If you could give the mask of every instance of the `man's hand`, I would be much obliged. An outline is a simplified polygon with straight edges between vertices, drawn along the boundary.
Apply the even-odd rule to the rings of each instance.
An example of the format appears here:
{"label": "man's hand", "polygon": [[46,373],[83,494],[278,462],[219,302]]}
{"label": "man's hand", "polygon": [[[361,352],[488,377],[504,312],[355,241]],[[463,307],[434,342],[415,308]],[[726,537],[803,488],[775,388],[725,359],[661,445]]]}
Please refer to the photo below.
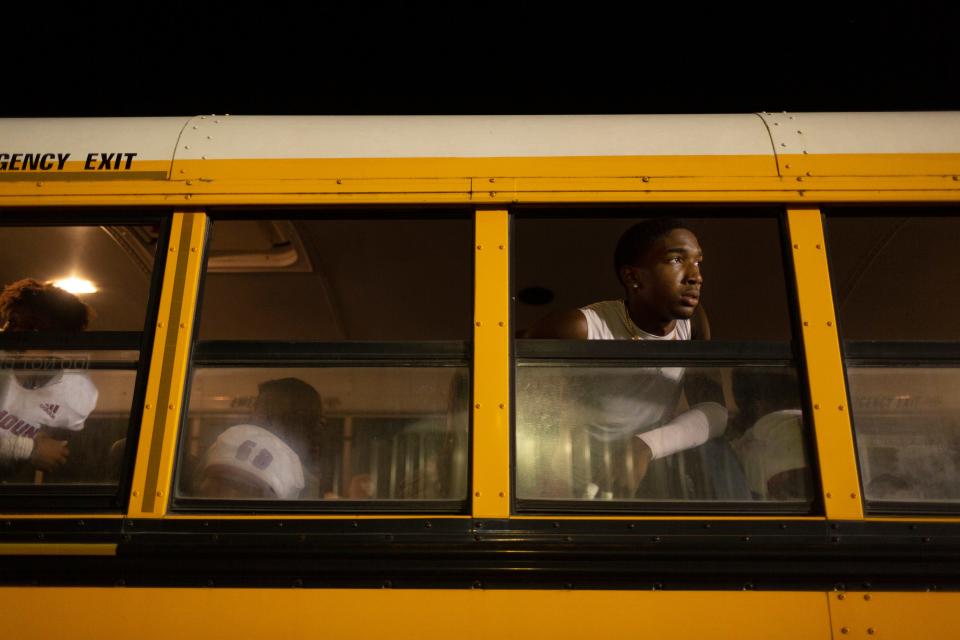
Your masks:
{"label": "man's hand", "polygon": [[42,430],[41,430],[34,439],[34,447],[31,456],[31,463],[35,468],[47,471],[52,471],[66,462],[69,456],[69,449],[67,441],[55,439]]}
{"label": "man's hand", "polygon": [[633,436],[631,440],[633,463],[632,471],[629,475],[628,480],[628,486],[631,497],[635,496],[639,488],[640,484],[645,476],[652,457],[652,452],[648,445],[640,438]]}

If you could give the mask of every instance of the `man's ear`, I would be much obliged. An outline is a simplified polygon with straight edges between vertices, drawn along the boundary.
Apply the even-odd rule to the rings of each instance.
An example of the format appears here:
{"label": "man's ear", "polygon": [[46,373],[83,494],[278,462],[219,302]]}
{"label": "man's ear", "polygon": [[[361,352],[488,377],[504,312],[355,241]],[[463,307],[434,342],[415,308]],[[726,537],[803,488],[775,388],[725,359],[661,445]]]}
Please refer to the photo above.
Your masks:
{"label": "man's ear", "polygon": [[644,287],[642,274],[642,270],[637,267],[626,265],[622,265],[620,268],[620,279],[624,286],[629,289],[639,289]]}

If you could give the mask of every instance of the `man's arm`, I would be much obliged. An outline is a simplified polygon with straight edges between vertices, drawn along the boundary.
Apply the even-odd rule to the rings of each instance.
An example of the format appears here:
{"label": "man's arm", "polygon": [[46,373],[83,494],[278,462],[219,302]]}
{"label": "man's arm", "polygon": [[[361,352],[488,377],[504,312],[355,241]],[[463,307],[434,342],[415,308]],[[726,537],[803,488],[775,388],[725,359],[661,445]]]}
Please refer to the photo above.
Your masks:
{"label": "man's arm", "polygon": [[524,333],[523,338],[548,339],[586,340],[588,336],[586,316],[576,309],[552,313],[537,322]]}
{"label": "man's arm", "polygon": [[66,462],[70,453],[67,441],[55,439],[42,429],[34,439],[21,436],[6,435],[0,438],[0,463],[13,462],[21,460],[29,460],[32,466],[39,470],[52,471]]}

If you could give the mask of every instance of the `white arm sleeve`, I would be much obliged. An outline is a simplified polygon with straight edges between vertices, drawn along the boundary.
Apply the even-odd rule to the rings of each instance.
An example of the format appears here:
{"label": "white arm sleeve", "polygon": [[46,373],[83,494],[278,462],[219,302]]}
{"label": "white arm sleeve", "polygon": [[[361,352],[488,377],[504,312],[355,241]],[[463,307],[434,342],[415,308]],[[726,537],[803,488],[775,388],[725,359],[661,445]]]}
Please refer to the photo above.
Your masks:
{"label": "white arm sleeve", "polygon": [[702,445],[710,439],[723,434],[727,424],[728,412],[722,405],[712,402],[697,404],[691,409],[677,416],[665,425],[647,432],[637,435],[651,450],[653,459],[661,458]]}
{"label": "white arm sleeve", "polygon": [[34,441],[28,437],[8,435],[4,437],[0,437],[0,462],[24,460],[29,459],[32,454],[34,446]]}

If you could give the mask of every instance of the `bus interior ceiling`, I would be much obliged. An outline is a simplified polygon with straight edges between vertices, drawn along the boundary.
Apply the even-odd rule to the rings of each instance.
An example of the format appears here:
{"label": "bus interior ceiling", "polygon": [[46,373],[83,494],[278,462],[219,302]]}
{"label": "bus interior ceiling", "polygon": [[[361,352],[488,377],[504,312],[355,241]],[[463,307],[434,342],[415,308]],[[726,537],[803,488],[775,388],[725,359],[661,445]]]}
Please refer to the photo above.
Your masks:
{"label": "bus interior ceiling", "polygon": [[953,293],[960,289],[960,271],[953,265],[957,238],[960,234],[960,218],[924,216],[921,208],[911,216],[873,216],[866,218],[851,216],[827,216],[825,232],[830,253],[835,300],[843,336],[847,339],[897,340],[956,340],[960,334],[960,308]]}
{"label": "bus interior ceiling", "polygon": [[143,331],[155,246],[150,246],[151,239],[156,243],[156,231],[144,227],[98,226],[6,226],[0,236],[0,282],[4,286],[23,278],[32,278],[42,281],[55,281],[71,277],[83,278],[92,282],[97,288],[96,293],[83,297],[93,311],[88,329],[92,331]]}
{"label": "bus interior ceiling", "polygon": [[[222,271],[211,265],[205,285],[200,328],[200,339],[241,340],[328,341],[353,340],[464,340],[470,336],[472,301],[472,222],[467,217],[443,220],[355,219],[294,220],[290,226],[305,254],[288,267]],[[214,221],[210,258],[235,252],[238,240],[247,246],[263,242],[268,226],[240,221]]]}

